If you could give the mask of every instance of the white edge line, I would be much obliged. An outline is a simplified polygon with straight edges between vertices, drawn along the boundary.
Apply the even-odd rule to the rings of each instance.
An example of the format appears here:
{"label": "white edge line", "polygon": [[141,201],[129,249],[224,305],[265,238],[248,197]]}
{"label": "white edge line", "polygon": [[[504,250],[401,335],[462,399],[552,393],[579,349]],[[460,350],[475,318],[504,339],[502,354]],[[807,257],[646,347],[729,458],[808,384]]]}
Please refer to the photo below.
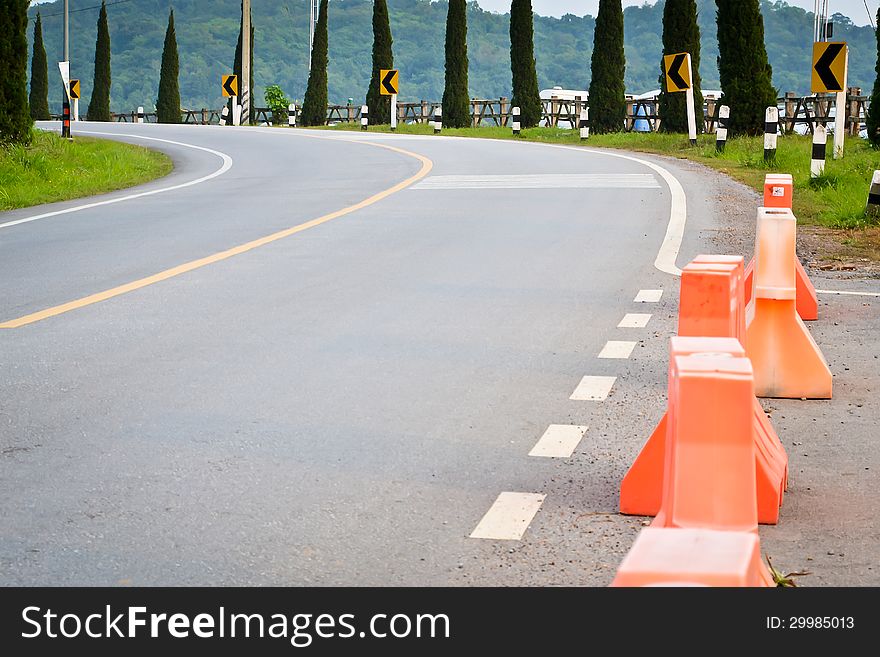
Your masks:
{"label": "white edge line", "polygon": [[819,294],[841,295],[854,296],[880,297],[880,293],[876,292],[843,291],[827,290],[815,290]]}
{"label": "white edge line", "polygon": [[229,155],[209,148],[176,141],[125,133],[86,131],[77,130],[77,134],[124,137],[129,138],[161,142],[208,152],[221,158],[223,162],[222,166],[210,174],[194,180],[172,186],[138,193],[76,206],[20,219],[0,224],[0,229],[88,209],[122,202],[177,190],[197,185],[208,181],[226,173],[233,166],[233,160]]}

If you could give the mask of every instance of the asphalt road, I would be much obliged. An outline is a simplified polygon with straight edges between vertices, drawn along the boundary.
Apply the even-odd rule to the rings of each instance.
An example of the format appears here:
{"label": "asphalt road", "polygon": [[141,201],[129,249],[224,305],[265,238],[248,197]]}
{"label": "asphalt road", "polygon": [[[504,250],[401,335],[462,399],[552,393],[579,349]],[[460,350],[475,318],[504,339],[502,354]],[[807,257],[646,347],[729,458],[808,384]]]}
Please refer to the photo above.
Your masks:
{"label": "asphalt road", "polygon": [[[0,330],[0,579],[7,585],[389,585],[606,583],[641,524],[637,517],[606,522],[616,510],[619,478],[665,403],[665,337],[674,330],[677,279],[653,266],[670,222],[671,191],[664,177],[644,163],[606,153],[511,142],[188,126],[81,124],[75,127],[158,148],[174,157],[176,171],[168,178],[104,197],[0,214],[0,323],[28,316],[39,321]],[[688,228],[678,263],[708,248],[724,223],[716,202],[719,182],[696,170],[663,164],[688,192]],[[547,495],[522,542],[468,538],[503,491]],[[570,459],[527,455],[550,424],[587,425],[586,433]],[[570,400],[583,376],[619,377],[605,401]],[[46,213],[213,177],[195,185],[10,225]],[[630,359],[597,359],[609,339],[636,342]],[[590,547],[575,563],[552,557],[573,540]],[[617,328],[626,313],[653,314],[645,328]],[[658,305],[632,302],[641,289],[664,289]],[[507,558],[525,544],[531,551],[528,568]],[[236,254],[222,252],[270,235],[272,239]],[[283,237],[278,232],[317,219],[321,221]],[[335,217],[367,198],[370,204]],[[404,189],[401,181],[427,174]],[[113,289],[104,301],[89,297]]]}

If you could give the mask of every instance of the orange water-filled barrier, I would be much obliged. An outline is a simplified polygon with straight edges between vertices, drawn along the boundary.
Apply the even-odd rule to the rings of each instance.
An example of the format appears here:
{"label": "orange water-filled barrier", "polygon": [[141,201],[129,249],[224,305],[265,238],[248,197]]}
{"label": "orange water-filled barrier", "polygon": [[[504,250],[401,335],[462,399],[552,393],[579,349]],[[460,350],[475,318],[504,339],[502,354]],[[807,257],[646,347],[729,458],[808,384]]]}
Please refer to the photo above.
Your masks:
{"label": "orange water-filled barrier", "polygon": [[[692,339],[673,338],[671,360],[677,355],[687,355],[706,350],[700,336],[734,338],[727,345],[727,353],[736,357],[744,357],[745,322],[743,300],[743,258],[738,256],[699,256],[684,268],[681,281],[679,334]],[[788,457],[760,403],[752,398],[752,434],[755,444],[756,485],[759,522],[769,524],[777,523],[784,490],[787,485]],[[623,514],[655,516],[660,509],[664,477],[664,464],[667,435],[667,414],[660,421],[622,481],[620,493],[620,509]]]}
{"label": "orange water-filled barrier", "polygon": [[706,529],[669,529],[649,527],[642,530],[619,568],[611,587],[669,586],[756,587],[774,587],[771,575],[762,562],[758,535],[752,532],[717,531]]}
{"label": "orange water-filled barrier", "polygon": [[789,209],[762,208],[758,210],[753,310],[753,315],[747,329],[746,350],[754,369],[756,394],[761,397],[804,398],[832,398],[832,376],[824,357],[796,311],[796,280],[795,255],[796,219]]}
{"label": "orange water-filled barrier", "polygon": [[[815,289],[799,259],[795,256],[794,260],[796,271],[796,310],[803,321],[810,321],[818,319],[818,299]],[[793,188],[792,176],[788,174],[767,174],[765,178],[763,206],[769,208],[779,208],[792,210]],[[755,260],[753,259],[746,268],[746,304],[750,303],[753,290],[753,280]]]}

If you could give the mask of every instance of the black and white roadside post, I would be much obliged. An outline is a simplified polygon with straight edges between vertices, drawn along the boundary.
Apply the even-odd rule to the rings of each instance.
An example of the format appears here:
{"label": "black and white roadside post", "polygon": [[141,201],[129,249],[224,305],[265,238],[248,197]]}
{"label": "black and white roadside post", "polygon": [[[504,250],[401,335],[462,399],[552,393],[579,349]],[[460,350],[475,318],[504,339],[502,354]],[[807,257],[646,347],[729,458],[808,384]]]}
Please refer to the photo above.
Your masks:
{"label": "black and white roadside post", "polygon": [[288,105],[288,127],[292,128],[296,128],[296,112],[297,110],[295,102]]}
{"label": "black and white roadside post", "polygon": [[434,134],[440,134],[442,130],[442,107],[435,107],[433,115],[433,120]]}
{"label": "black and white roadside post", "polygon": [[140,105],[137,109],[137,124],[141,124],[145,123],[145,114],[144,107]]}
{"label": "black and white roadside post", "polygon": [[395,132],[397,128],[398,118],[397,93],[391,95],[391,111],[390,115],[391,123],[391,130]]}
{"label": "black and white roadside post", "polygon": [[873,216],[880,216],[880,170],[874,170],[868,196],[866,208],[866,215]]}
{"label": "black and white roadside post", "polygon": [[521,133],[521,110],[518,106],[512,108],[512,131],[515,136],[519,136]]}
{"label": "black and white roadside post", "polygon": [[827,130],[825,126],[817,123],[814,129],[812,144],[811,169],[811,180],[823,175],[825,169],[827,137]]}
{"label": "black and white roadside post", "polygon": [[580,138],[583,142],[589,138],[589,109],[585,106],[580,110],[579,121],[578,125],[580,133]]}
{"label": "black and white roadside post", "polygon": [[219,125],[224,126],[229,125],[229,110],[228,105],[224,104],[224,105],[221,111],[221,115]]}
{"label": "black and white roadside post", "polygon": [[62,112],[62,129],[61,134],[62,138],[72,141],[71,126],[71,108],[70,87],[69,64],[68,60],[58,63],[63,85]]}
{"label": "black and white roadside post", "polygon": [[779,127],[779,113],[778,108],[774,106],[766,107],[765,115],[764,138],[764,162],[769,163],[774,161],[776,157],[777,145],[777,135]]}
{"label": "black and white roadside post", "polygon": [[721,105],[718,111],[718,117],[716,129],[716,153],[723,153],[725,149],[728,136],[728,131],[730,112],[729,106]]}
{"label": "black and white roadside post", "polygon": [[363,105],[361,108],[361,112],[360,116],[361,126],[362,131],[367,131],[369,124],[369,109],[367,105]]}

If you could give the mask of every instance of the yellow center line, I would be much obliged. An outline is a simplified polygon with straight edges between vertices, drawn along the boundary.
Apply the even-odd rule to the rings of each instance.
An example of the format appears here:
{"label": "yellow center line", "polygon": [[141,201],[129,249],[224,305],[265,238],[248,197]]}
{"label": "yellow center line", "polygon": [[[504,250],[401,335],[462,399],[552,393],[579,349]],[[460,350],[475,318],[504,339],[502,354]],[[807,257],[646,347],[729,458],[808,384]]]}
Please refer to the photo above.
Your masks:
{"label": "yellow center line", "polygon": [[250,251],[368,207],[412,185],[428,175],[433,167],[433,162],[425,156],[382,143],[338,139],[345,142],[364,144],[389,150],[417,159],[421,162],[421,169],[409,178],[387,189],[377,193],[355,204],[306,222],[231,248],[157,273],[110,289],[1,323],[0,329],[11,329],[18,328],[129,293]]}

